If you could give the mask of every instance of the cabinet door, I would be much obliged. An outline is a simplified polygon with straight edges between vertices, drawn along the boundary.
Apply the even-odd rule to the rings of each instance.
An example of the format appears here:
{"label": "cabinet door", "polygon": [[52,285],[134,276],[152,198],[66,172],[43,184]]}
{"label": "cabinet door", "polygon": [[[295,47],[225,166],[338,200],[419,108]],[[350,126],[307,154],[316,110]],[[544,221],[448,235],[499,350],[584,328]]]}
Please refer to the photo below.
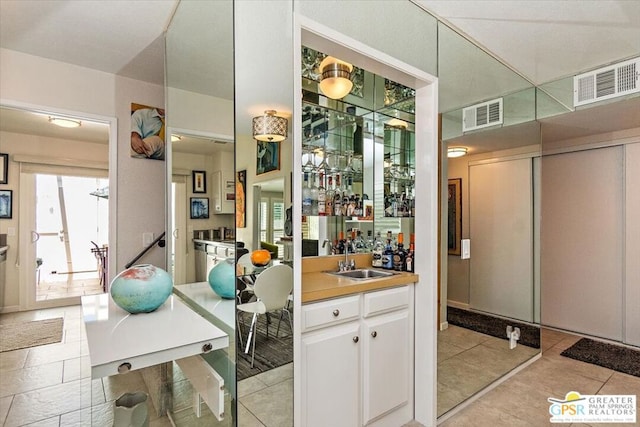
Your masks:
{"label": "cabinet door", "polygon": [[365,425],[381,415],[408,402],[411,384],[410,373],[411,358],[409,341],[410,327],[408,310],[401,311],[377,316],[364,320],[363,333],[363,392],[363,421]]}
{"label": "cabinet door", "polygon": [[360,401],[360,348],[362,344],[359,333],[360,329],[358,321],[331,327],[302,335],[302,373],[303,379],[301,404],[303,425],[307,427],[351,427],[359,425]]}

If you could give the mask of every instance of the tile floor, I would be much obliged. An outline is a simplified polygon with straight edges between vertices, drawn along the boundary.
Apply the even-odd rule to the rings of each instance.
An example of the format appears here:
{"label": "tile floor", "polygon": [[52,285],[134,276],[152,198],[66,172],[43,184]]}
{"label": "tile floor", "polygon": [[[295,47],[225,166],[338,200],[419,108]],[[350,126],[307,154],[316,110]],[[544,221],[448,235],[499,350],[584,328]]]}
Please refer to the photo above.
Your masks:
{"label": "tile floor", "polygon": [[49,281],[41,280],[36,289],[36,301],[41,301],[81,296],[98,294],[104,292],[99,278],[81,278],[83,279],[78,279],[63,281]]}
{"label": "tile floor", "polygon": [[[6,427],[29,425],[38,427],[59,426],[110,426],[112,401],[125,390],[145,390],[141,377],[135,371],[126,375],[91,381],[86,375],[88,371],[88,358],[79,305],[60,308],[0,315],[0,323],[42,319],[62,316],[65,320],[63,341],[60,343],[0,353],[0,424]],[[547,397],[562,397],[569,391],[574,390],[584,394],[640,394],[640,378],[618,373],[604,368],[561,357],[559,353],[581,337],[545,329],[542,334],[543,357],[443,422],[441,427],[484,427],[540,426],[549,424]],[[285,366],[250,378],[238,383],[239,405],[239,427],[283,427],[291,425],[291,399],[281,398],[292,395],[292,365]],[[152,416],[150,426],[155,427],[171,426],[167,417],[158,418]],[[489,343],[476,351],[490,352],[493,344]],[[282,401],[287,407],[275,408],[273,401]],[[155,414],[153,403],[149,402],[150,414]],[[446,345],[441,344],[442,353],[447,353]],[[615,424],[604,424],[609,427]]]}

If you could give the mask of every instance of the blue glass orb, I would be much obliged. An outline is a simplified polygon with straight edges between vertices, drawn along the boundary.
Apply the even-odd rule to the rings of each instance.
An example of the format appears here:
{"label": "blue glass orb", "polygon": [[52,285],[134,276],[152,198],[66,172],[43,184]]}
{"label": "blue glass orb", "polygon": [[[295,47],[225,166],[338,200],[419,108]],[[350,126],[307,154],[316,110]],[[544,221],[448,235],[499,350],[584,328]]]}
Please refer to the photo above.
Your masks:
{"label": "blue glass orb", "polygon": [[173,284],[171,276],[164,270],[155,266],[148,264],[142,264],[133,266],[123,271],[114,278],[110,285],[110,293],[115,303],[124,310],[132,314],[152,312],[162,305],[172,293]]}
{"label": "blue glass orb", "polygon": [[235,279],[236,281],[233,258],[229,258],[221,262],[220,262],[210,270],[208,277],[209,284],[213,291],[222,298],[229,299],[235,298],[236,292]]}

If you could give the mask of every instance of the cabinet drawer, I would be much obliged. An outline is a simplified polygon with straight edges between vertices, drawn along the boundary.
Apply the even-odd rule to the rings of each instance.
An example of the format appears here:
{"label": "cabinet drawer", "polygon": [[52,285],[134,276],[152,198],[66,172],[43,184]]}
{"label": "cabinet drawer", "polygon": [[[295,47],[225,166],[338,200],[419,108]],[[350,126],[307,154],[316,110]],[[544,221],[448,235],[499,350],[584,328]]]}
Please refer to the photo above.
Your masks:
{"label": "cabinet drawer", "polygon": [[409,303],[409,286],[404,286],[402,287],[367,293],[364,296],[364,312],[363,316],[366,317],[407,307]]}
{"label": "cabinet drawer", "polygon": [[341,323],[359,318],[360,314],[360,295],[350,297],[342,298],[306,305],[302,307],[302,332]]}

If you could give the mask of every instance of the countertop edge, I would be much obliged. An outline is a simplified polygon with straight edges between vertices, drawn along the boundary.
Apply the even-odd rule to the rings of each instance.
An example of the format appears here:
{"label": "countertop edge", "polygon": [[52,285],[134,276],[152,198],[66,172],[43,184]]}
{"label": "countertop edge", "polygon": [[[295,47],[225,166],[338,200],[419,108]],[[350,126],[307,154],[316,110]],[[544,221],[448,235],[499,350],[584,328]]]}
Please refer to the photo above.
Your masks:
{"label": "countertop edge", "polygon": [[[313,272],[302,274],[302,293],[301,298],[302,304],[306,304],[334,298],[358,294],[373,291],[396,287],[419,282],[419,275],[411,273],[400,273],[391,277],[367,280],[356,280],[332,276],[326,273],[320,272]],[[318,283],[323,283],[319,287]]]}

